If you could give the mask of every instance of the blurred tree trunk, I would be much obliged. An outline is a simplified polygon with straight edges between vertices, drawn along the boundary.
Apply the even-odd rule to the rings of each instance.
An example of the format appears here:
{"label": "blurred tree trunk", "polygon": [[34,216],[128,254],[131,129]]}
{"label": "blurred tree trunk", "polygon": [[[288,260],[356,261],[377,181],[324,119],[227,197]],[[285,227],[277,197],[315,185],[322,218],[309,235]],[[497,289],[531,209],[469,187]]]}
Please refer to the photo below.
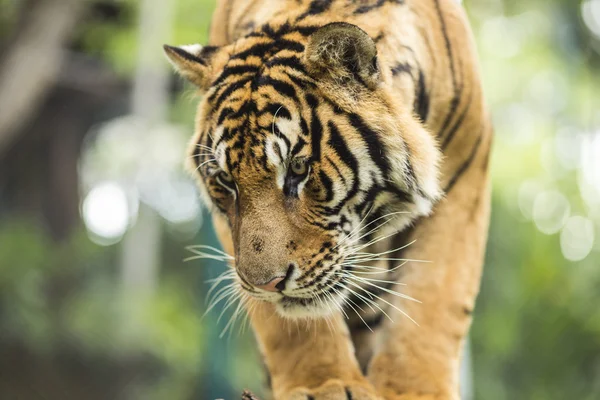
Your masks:
{"label": "blurred tree trunk", "polygon": [[77,168],[83,139],[93,125],[103,117],[98,113],[121,114],[126,111],[126,86],[101,63],[72,53],[68,53],[62,71],[55,83],[44,97],[40,106],[16,133],[10,151],[0,158],[0,213],[21,215],[40,222],[48,231],[53,239],[59,241],[69,236],[73,229],[79,225],[79,182]]}
{"label": "blurred tree trunk", "polygon": [[0,60],[0,121],[0,156],[2,156],[13,141],[18,131],[30,118],[54,83],[60,71],[64,54],[64,48],[77,21],[88,2],[84,0],[26,0],[20,10],[21,15],[3,49]]}
{"label": "blurred tree trunk", "polygon": [[[138,37],[138,53],[136,71],[131,96],[131,110],[135,116],[149,123],[160,123],[166,119],[169,102],[169,69],[160,50],[164,41],[170,37],[174,7],[173,2],[161,0],[142,0],[140,6]],[[144,297],[154,292],[159,269],[161,234],[160,225],[161,221],[159,215],[149,207],[141,203],[138,222],[127,232],[123,241],[121,264],[123,293],[128,296],[132,296],[143,302]],[[130,330],[132,321],[124,320],[124,330]],[[142,143],[145,132],[138,132]]]}

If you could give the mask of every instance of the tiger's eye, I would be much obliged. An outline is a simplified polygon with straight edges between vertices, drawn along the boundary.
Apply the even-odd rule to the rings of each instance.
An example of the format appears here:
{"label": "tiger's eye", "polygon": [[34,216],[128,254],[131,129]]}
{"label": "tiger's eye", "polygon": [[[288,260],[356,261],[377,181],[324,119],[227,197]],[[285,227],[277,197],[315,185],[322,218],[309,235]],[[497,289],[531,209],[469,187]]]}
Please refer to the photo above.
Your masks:
{"label": "tiger's eye", "polygon": [[219,174],[219,178],[225,182],[227,183],[231,183],[233,180],[233,178],[228,172],[224,171],[220,171]]}
{"label": "tiger's eye", "polygon": [[299,159],[293,159],[291,163],[291,171],[296,175],[302,175],[306,174],[308,168],[307,164],[305,160]]}

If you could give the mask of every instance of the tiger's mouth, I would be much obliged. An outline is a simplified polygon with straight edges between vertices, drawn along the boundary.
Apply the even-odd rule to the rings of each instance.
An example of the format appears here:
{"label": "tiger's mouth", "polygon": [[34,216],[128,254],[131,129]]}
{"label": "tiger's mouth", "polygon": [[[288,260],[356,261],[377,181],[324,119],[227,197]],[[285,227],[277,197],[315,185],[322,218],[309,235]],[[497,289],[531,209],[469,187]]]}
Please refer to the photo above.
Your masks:
{"label": "tiger's mouth", "polygon": [[282,294],[280,298],[274,302],[278,313],[285,317],[294,318],[311,318],[327,316],[331,314],[336,310],[340,309],[344,301],[343,294],[341,290],[332,285],[332,286],[312,295],[311,297],[298,297]]}

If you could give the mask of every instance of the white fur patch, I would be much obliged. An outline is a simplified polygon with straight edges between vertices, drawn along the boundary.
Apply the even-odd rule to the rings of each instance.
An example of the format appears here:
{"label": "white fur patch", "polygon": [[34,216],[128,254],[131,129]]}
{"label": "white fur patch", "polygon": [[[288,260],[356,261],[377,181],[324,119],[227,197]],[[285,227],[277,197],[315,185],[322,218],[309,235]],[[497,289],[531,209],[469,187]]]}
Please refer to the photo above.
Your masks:
{"label": "white fur patch", "polygon": [[218,142],[224,132],[224,127],[222,126],[218,126],[214,131],[211,137],[213,143]]}
{"label": "white fur patch", "polygon": [[298,183],[298,187],[297,189],[298,193],[302,193],[304,187],[308,180],[310,176],[310,168],[309,166],[309,170],[305,177],[302,181]]}
{"label": "white fur patch", "polygon": [[191,44],[189,45],[183,45],[178,47],[181,48],[181,49],[195,56],[198,56],[200,53],[203,47],[202,45],[198,44]]}
{"label": "white fur patch", "polygon": [[212,211],[217,208],[214,205],[206,187],[203,181],[201,180],[200,179],[201,183],[199,186],[199,193],[201,201],[206,208],[211,211]]}
{"label": "white fur patch", "polygon": [[[286,158],[289,150],[284,140],[278,137],[274,136],[269,136],[266,140],[265,146],[265,150],[268,160],[272,165],[276,167],[277,174],[276,179],[277,184],[280,189],[282,189],[284,185],[286,172]],[[280,152],[275,149],[278,145]]]}
{"label": "white fur patch", "polygon": [[313,319],[327,316],[342,308],[345,300],[336,294],[332,294],[331,297],[321,299],[321,301],[315,300],[307,305],[303,305],[288,303],[287,304],[281,301],[276,303],[276,310],[278,314],[285,318],[294,319]]}
{"label": "white fur patch", "polygon": [[218,165],[221,170],[228,172],[226,161],[226,154],[225,150],[227,146],[226,143],[222,142],[215,150],[214,154]]}
{"label": "white fur patch", "polygon": [[293,139],[299,135],[301,131],[299,118],[296,116],[292,118],[294,119],[278,118],[275,123],[280,132],[288,137],[288,138]]}

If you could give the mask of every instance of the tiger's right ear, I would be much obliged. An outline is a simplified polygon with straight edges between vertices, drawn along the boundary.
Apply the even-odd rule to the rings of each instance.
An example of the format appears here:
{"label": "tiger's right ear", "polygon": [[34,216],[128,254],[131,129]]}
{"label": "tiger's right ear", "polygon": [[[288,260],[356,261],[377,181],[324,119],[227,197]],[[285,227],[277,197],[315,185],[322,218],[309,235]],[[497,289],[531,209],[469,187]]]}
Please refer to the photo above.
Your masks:
{"label": "tiger's right ear", "polygon": [[223,48],[216,46],[202,46],[198,44],[175,47],[175,46],[164,45],[164,51],[169,60],[179,74],[203,90],[207,90],[217,75],[223,69],[228,57]]}

